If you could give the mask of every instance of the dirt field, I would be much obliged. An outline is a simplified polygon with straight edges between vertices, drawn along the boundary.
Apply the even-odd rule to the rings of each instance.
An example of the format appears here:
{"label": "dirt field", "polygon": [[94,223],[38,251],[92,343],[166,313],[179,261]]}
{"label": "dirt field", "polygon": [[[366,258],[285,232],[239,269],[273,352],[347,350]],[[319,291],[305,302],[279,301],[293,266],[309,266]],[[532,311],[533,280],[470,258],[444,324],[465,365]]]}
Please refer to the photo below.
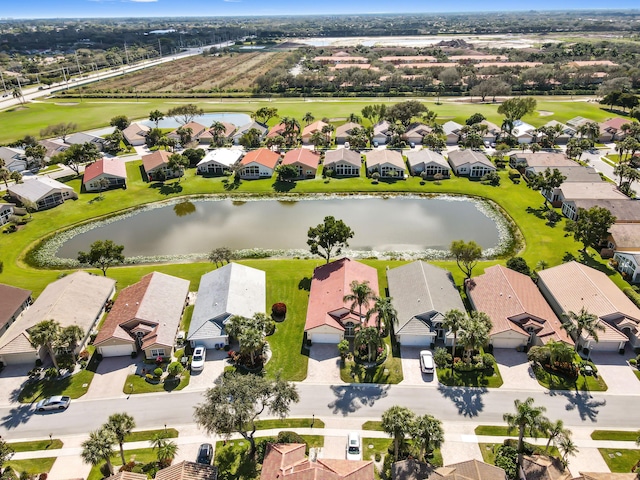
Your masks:
{"label": "dirt field", "polygon": [[171,62],[130,74],[91,84],[85,87],[85,92],[118,93],[143,93],[147,92],[168,93],[211,92],[219,89],[228,90],[250,90],[255,79],[286,58],[287,52],[251,52],[214,57],[195,56]]}

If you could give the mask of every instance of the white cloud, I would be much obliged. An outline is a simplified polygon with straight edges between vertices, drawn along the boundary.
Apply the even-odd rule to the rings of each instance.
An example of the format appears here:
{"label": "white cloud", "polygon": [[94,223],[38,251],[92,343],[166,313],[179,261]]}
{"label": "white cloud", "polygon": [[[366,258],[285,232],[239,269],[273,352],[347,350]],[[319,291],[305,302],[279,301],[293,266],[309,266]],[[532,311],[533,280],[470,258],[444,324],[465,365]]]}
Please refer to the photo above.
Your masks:
{"label": "white cloud", "polygon": [[229,3],[241,3],[242,0],[223,0],[224,2]]}

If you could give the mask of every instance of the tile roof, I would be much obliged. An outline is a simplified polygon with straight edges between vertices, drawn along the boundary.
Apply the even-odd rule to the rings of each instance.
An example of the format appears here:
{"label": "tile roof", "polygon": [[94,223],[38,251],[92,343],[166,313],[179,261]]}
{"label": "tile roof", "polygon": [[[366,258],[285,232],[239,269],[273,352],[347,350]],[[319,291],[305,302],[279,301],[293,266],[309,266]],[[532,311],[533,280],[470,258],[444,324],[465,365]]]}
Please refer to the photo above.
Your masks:
{"label": "tile roof", "polygon": [[127,128],[122,131],[123,136],[126,138],[129,143],[134,143],[132,142],[143,140],[146,138],[146,134],[150,131],[150,127],[143,124],[135,123],[131,123]]}
{"label": "tile roof", "polygon": [[352,122],[348,122],[336,128],[336,137],[345,137],[351,134],[351,131],[356,128],[363,128],[360,124]]}
{"label": "tile roof", "polygon": [[459,463],[453,464],[438,468],[436,472],[440,474],[444,480],[506,480],[506,474],[503,469],[475,459]]}
{"label": "tile roof", "polygon": [[435,472],[436,467],[426,463],[411,458],[404,460],[392,463],[391,472],[391,476],[392,480],[410,480],[441,479],[441,475]]}
{"label": "tile roof", "polygon": [[87,133],[83,132],[78,132],[68,136],[67,136],[64,142],[69,145],[77,144],[92,143],[101,143],[104,141],[101,137]]}
{"label": "tile roof", "polygon": [[406,168],[404,160],[401,153],[394,150],[382,149],[380,150],[372,150],[366,153],[366,162],[367,168],[373,168],[385,164],[389,164],[403,170]]}
{"label": "tile roof", "polygon": [[147,480],[147,475],[145,474],[130,472],[121,471],[113,475],[106,478],[105,480]]}
{"label": "tile roof", "polygon": [[579,166],[577,163],[567,158],[564,153],[539,152],[533,153],[526,153],[518,152],[512,154],[511,157],[517,159],[518,163],[524,163],[530,167],[544,167],[542,168],[551,167],[549,168],[558,167],[574,167]]}
{"label": "tile roof", "polygon": [[266,312],[266,275],[264,271],[233,262],[207,273],[201,277],[198,293],[187,337],[191,341],[213,338],[223,335],[223,322],[233,315],[238,315],[250,318],[256,313]]}
{"label": "tile roof", "polygon": [[[344,296],[351,293],[350,284],[354,281],[362,282],[367,281],[375,296],[379,295],[377,269],[348,258],[343,258],[316,268],[312,277],[305,327],[305,331],[324,325],[328,325],[341,331],[345,330],[336,315],[331,313],[345,314],[351,310],[351,302],[344,302]],[[368,308],[363,305],[363,315]],[[358,313],[356,308],[355,314],[356,318]]]}
{"label": "tile roof", "polygon": [[265,148],[261,148],[259,149],[250,151],[241,159],[241,164],[246,166],[247,165],[254,162],[269,168],[274,169],[280,159],[280,154]]}
{"label": "tile roof", "polygon": [[150,154],[141,157],[144,169],[148,172],[160,166],[169,162],[169,158],[172,154],[165,150],[158,150]]}
{"label": "tile roof", "polygon": [[361,167],[362,163],[362,159],[361,155],[357,152],[349,149],[343,148],[334,150],[330,150],[325,153],[324,166],[326,168],[340,161],[350,164],[357,167]]}
{"label": "tile roof", "polygon": [[283,165],[291,165],[297,163],[302,164],[310,168],[317,169],[319,164],[320,159],[320,155],[308,149],[303,148],[299,148],[288,151],[284,156],[282,162]]}
{"label": "tile roof", "polygon": [[207,127],[197,122],[192,121],[177,128],[172,131],[167,135],[173,136],[177,136],[178,134],[177,132],[179,128],[188,129],[186,128],[191,128],[192,132],[192,138],[196,138],[205,131],[207,130]]}
{"label": "tile roof", "polygon": [[615,129],[616,130],[620,130],[622,126],[622,125],[626,124],[631,123],[631,121],[627,119],[619,117],[615,117],[610,119],[608,119],[600,125]]}
{"label": "tile roof", "polygon": [[142,348],[157,344],[172,346],[179,325],[189,288],[190,281],[158,272],[154,272],[144,276],[140,281],[123,289],[118,296],[93,344],[97,346],[111,339],[117,339],[132,343],[134,338],[127,332],[141,323],[151,326],[153,330],[144,336]]}
{"label": "tile roof", "polygon": [[562,192],[563,200],[592,199],[598,200],[603,199],[617,199],[621,200],[628,198],[621,192],[617,189],[616,185],[606,182],[568,182],[562,184],[558,189]]}
{"label": "tile roof", "polygon": [[621,198],[619,199],[578,199],[567,202],[576,205],[576,212],[578,208],[582,208],[587,210],[595,206],[597,206],[608,209],[616,218],[616,222],[640,222],[640,201],[634,200],[627,198]]}
{"label": "tile roof", "polygon": [[252,121],[239,127],[234,134],[234,138],[239,138],[245,133],[252,129],[255,129],[259,131],[261,136],[262,136],[267,132],[268,128],[264,125],[256,121]]}
{"label": "tile roof", "polygon": [[266,137],[268,138],[272,138],[278,136],[282,136],[287,126],[283,123],[279,123],[271,128],[267,134]]}
{"label": "tile roof", "polygon": [[573,480],[637,480],[637,473],[627,473],[593,472],[579,472],[582,477],[577,477]]}
{"label": "tile roof", "polygon": [[[231,137],[235,131],[237,127],[233,124],[226,122],[219,122],[225,127],[225,131],[220,134],[226,138]],[[206,130],[201,134],[198,137],[199,140],[208,139],[212,139],[214,136],[213,129],[211,128]]]}
{"label": "tile roof", "polygon": [[423,165],[436,164],[444,168],[449,169],[450,167],[443,155],[432,150],[423,148],[419,150],[412,150],[407,152],[406,155],[409,166],[413,168],[418,165]]}
{"label": "tile roof", "polygon": [[448,135],[454,133],[459,133],[459,132],[463,127],[462,125],[456,122],[452,121],[446,121],[442,126],[445,135]]}
{"label": "tile roof", "polygon": [[574,477],[563,466],[559,459],[543,455],[523,455],[522,468],[524,471],[526,480],[570,480]]}
{"label": "tile roof", "polygon": [[323,127],[327,126],[328,124],[320,120],[312,123],[304,127],[303,131],[302,132],[302,136],[305,137],[311,136],[314,132],[319,131],[321,131]]}
{"label": "tile roof", "polygon": [[455,150],[448,153],[448,159],[451,165],[455,168],[457,168],[464,164],[468,164],[472,165],[476,163],[491,167],[495,169],[495,167],[485,154],[481,152],[469,149],[465,149],[463,150]]}
{"label": "tile roof", "polygon": [[446,270],[434,266],[423,261],[416,261],[405,265],[388,270],[387,275],[390,296],[397,313],[397,323],[394,329],[397,334],[427,334],[431,332],[431,324],[435,318],[441,319],[448,310],[455,309],[465,312],[464,305],[450,273]]}
{"label": "tile roof", "polygon": [[382,134],[387,135],[390,124],[388,121],[384,120],[375,124],[373,129],[374,135],[375,136]]}
{"label": "tile roof", "polygon": [[[566,177],[564,181],[566,183],[572,182],[589,183],[601,183],[603,181],[598,172],[592,167],[586,167],[575,165],[576,166],[562,167],[552,167],[552,170],[557,169],[560,173]],[[528,167],[527,170],[536,173],[543,173],[548,167]]]}
{"label": "tile roof", "polygon": [[31,291],[8,285],[0,284],[0,326],[5,324],[16,312],[31,295]]}
{"label": "tile roof", "polygon": [[35,203],[41,199],[49,195],[56,190],[74,191],[72,188],[52,178],[44,176],[38,176],[34,178],[25,180],[23,183],[10,185],[8,189],[9,193],[13,194],[20,197],[28,199]]}
{"label": "tile roof", "polygon": [[217,467],[209,465],[200,464],[188,461],[183,461],[181,462],[158,471],[155,476],[155,480],[217,480],[218,471]]}
{"label": "tile roof", "polygon": [[83,179],[84,185],[102,174],[125,179],[127,178],[126,167],[124,161],[118,158],[103,158],[93,163],[85,168]]}
{"label": "tile roof", "polygon": [[525,324],[531,320],[536,326],[536,335],[545,343],[550,340],[561,341],[572,345],[574,343],[561,326],[561,323],[530,277],[500,265],[496,265],[485,269],[484,274],[473,278],[467,282],[467,292],[475,309],[486,313],[490,318],[492,322],[491,336],[507,331],[513,331],[528,337]]}

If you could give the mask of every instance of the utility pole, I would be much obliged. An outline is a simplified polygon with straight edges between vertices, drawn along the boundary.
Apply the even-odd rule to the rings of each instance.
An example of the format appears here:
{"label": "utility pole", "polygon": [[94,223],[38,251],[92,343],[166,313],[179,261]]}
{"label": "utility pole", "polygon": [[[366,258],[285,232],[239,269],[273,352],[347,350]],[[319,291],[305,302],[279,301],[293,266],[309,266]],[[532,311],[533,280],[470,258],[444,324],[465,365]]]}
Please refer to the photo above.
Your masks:
{"label": "utility pole", "polygon": [[159,54],[160,58],[162,58],[162,52],[160,38],[158,38]]}
{"label": "utility pole", "polygon": [[130,63],[128,55],[128,52],[126,43],[125,41],[124,46],[125,53],[127,64],[128,66]]}
{"label": "utility pole", "polygon": [[1,69],[0,72],[0,78],[2,81],[3,88],[5,93],[7,92],[7,90],[3,75]]}
{"label": "utility pole", "polygon": [[75,55],[76,63],[78,70],[78,74],[80,77],[81,71],[81,70],[77,53],[77,49],[75,52]]}

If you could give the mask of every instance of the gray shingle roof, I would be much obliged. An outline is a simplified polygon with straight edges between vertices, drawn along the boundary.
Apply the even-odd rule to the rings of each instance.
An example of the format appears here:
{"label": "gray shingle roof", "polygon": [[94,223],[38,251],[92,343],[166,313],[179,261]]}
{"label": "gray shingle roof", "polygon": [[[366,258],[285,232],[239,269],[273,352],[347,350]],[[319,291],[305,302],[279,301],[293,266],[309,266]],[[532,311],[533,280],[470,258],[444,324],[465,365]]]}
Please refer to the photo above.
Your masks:
{"label": "gray shingle roof", "polygon": [[431,164],[435,164],[449,170],[449,165],[445,159],[442,154],[429,149],[422,149],[415,151],[410,151],[406,153],[407,160],[410,167],[413,168],[421,164],[427,165]]}
{"label": "gray shingle roof", "polygon": [[23,183],[11,185],[8,189],[10,193],[20,197],[25,198],[35,203],[36,202],[50,194],[56,190],[72,190],[72,188],[62,183],[48,177],[40,176],[33,179],[26,180]]}

